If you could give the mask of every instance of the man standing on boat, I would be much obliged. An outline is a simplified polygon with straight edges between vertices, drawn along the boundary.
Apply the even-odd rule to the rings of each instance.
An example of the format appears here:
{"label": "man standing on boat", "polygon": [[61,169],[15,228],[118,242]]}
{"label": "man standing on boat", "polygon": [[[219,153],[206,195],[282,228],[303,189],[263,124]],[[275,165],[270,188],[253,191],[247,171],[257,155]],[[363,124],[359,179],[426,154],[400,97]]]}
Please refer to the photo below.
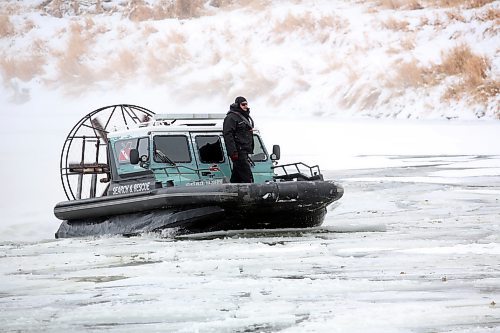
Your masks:
{"label": "man standing on boat", "polygon": [[223,134],[227,152],[233,163],[233,168],[230,181],[233,183],[253,183],[253,178],[250,162],[249,154],[253,154],[254,145],[253,138],[253,130],[254,124],[253,120],[250,116],[250,109],[247,100],[240,96],[235,99],[235,103],[231,104],[228,112],[224,120],[223,129]]}

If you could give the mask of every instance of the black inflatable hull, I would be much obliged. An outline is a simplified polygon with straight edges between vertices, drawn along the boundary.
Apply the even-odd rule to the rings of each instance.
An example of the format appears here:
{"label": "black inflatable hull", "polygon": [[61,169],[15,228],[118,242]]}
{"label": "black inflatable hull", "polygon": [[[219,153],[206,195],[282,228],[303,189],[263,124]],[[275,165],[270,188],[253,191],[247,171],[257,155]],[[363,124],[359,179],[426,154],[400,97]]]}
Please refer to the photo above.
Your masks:
{"label": "black inflatable hull", "polygon": [[110,234],[134,234],[161,230],[167,228],[180,228],[188,232],[199,232],[221,230],[292,228],[316,227],[322,224],[328,205],[342,197],[344,188],[331,181],[300,181],[296,182],[274,182],[263,184],[230,184],[210,185],[199,187],[169,187],[139,193],[63,202],[56,205],[54,212],[57,218],[64,220],[55,237],[77,237]]}

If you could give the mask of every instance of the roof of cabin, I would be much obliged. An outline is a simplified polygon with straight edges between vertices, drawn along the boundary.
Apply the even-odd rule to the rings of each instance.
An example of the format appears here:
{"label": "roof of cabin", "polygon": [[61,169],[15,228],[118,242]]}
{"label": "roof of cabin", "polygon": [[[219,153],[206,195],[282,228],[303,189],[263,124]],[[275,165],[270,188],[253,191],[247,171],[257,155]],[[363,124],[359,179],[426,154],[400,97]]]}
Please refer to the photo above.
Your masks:
{"label": "roof of cabin", "polygon": [[120,129],[109,133],[108,138],[136,137],[147,136],[151,132],[159,133],[200,132],[209,132],[213,131],[218,132],[222,132],[223,122],[225,114],[157,114],[151,121],[132,125],[127,129]]}

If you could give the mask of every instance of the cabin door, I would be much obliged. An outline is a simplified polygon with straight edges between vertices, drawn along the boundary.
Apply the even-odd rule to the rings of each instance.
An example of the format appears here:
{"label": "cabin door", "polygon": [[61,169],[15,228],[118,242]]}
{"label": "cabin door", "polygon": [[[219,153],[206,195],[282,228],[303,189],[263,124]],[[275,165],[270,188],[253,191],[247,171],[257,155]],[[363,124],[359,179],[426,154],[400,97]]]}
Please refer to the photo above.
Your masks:
{"label": "cabin door", "polygon": [[223,146],[222,136],[219,133],[209,132],[203,133],[191,133],[191,137],[194,149],[194,153],[197,163],[199,171],[204,183],[216,183],[229,182],[231,175],[231,170],[228,161],[227,155]]}

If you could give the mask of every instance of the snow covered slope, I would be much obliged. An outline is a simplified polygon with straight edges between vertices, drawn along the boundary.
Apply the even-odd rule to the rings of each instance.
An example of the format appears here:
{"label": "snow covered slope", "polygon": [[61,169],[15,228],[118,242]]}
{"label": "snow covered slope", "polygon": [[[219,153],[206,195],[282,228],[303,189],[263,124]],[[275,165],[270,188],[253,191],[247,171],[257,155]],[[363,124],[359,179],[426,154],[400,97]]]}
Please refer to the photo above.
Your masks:
{"label": "snow covered slope", "polygon": [[426,118],[495,119],[500,117],[499,103],[500,43],[499,28],[500,2],[484,0],[391,0],[369,1],[292,0],[268,1],[264,0],[158,1],[81,0],[75,1],[45,0],[18,1],[3,0],[0,9],[0,102],[4,110],[33,110],[41,107],[89,110],[111,103],[135,103],[157,111],[194,112],[199,111],[222,112],[237,94],[247,96],[256,112],[284,115],[305,115],[348,117],[360,116],[410,118]]}

